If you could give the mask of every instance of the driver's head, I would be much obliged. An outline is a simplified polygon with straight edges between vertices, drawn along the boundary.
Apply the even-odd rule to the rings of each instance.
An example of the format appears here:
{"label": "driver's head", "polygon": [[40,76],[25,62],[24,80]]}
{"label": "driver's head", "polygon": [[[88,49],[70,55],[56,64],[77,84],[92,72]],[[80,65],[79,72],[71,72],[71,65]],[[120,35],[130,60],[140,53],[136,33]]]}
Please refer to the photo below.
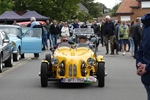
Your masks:
{"label": "driver's head", "polygon": [[85,36],[80,36],[79,39],[79,43],[86,43],[87,41],[87,37]]}
{"label": "driver's head", "polygon": [[68,37],[64,36],[61,37],[61,42],[68,42]]}

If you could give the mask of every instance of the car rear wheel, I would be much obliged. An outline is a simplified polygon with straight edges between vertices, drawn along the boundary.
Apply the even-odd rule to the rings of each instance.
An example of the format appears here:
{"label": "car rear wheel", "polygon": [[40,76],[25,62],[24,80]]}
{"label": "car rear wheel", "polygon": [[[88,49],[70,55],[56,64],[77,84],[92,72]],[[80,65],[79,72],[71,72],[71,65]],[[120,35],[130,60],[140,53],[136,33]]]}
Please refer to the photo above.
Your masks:
{"label": "car rear wheel", "polygon": [[104,65],[106,64],[102,63],[98,63],[97,75],[98,81],[98,87],[104,87],[105,85],[105,70]]}
{"label": "car rear wheel", "polygon": [[18,49],[16,54],[13,55],[13,60],[15,61],[19,61],[20,57],[20,49]]}
{"label": "car rear wheel", "polygon": [[9,57],[4,63],[5,63],[5,67],[12,67],[13,65],[13,53],[12,51]]}
{"label": "car rear wheel", "polygon": [[47,63],[42,63],[41,66],[41,86],[43,87],[47,87],[48,83],[47,78],[48,80],[47,74],[47,70],[48,66]]}
{"label": "car rear wheel", "polygon": [[2,73],[3,68],[2,55],[0,53],[0,73]]}

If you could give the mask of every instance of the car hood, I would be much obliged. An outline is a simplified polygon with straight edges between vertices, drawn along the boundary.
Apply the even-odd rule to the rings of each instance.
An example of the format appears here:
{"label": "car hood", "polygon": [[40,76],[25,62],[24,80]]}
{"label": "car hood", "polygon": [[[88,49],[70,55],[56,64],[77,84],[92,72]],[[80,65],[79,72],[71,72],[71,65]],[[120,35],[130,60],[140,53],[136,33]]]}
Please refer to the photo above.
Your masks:
{"label": "car hood", "polygon": [[83,59],[88,58],[94,56],[94,52],[90,49],[85,47],[82,47],[74,49],[66,47],[62,47],[55,50],[57,51],[54,52],[54,56],[58,58],[74,59],[76,60],[79,59]]}
{"label": "car hood", "polygon": [[19,38],[15,36],[9,36],[9,38],[12,42],[13,41],[19,40]]}

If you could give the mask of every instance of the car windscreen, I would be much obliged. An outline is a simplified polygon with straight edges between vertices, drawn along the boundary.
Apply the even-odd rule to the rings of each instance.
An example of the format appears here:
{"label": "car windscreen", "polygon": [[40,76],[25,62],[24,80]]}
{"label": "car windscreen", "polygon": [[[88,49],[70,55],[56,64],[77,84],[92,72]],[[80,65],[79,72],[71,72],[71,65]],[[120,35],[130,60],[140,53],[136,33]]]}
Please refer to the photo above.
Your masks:
{"label": "car windscreen", "polygon": [[92,28],[76,28],[75,30],[74,28],[74,33],[77,34],[94,34],[94,32]]}
{"label": "car windscreen", "polygon": [[9,27],[0,27],[0,30],[2,30],[9,36],[18,36],[19,33],[17,28]]}
{"label": "car windscreen", "polygon": [[67,47],[71,48],[71,45],[67,43],[61,43],[58,45],[58,49],[60,47]]}
{"label": "car windscreen", "polygon": [[87,43],[78,43],[80,44],[76,45],[76,48],[84,47],[89,48],[89,44]]}

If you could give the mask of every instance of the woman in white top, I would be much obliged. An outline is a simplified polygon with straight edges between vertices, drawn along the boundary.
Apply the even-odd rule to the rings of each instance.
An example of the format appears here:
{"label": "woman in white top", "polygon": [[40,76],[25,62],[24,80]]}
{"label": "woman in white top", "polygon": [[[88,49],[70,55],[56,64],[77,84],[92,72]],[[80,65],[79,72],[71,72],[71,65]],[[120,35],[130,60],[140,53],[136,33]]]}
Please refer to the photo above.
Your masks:
{"label": "woman in white top", "polygon": [[65,36],[69,37],[70,36],[69,29],[67,22],[65,22],[61,30],[61,36]]}

